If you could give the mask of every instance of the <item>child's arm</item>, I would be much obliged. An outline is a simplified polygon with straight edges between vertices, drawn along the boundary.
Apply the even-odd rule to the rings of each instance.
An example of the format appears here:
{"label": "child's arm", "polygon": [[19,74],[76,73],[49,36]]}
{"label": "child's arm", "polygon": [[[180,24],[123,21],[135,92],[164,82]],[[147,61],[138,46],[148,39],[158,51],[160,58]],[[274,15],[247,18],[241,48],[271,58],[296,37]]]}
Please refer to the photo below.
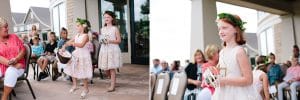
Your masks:
{"label": "child's arm", "polygon": [[89,39],[88,35],[84,35],[83,39],[81,43],[75,43],[74,41],[72,45],[75,47],[83,48],[85,44],[89,41]]}

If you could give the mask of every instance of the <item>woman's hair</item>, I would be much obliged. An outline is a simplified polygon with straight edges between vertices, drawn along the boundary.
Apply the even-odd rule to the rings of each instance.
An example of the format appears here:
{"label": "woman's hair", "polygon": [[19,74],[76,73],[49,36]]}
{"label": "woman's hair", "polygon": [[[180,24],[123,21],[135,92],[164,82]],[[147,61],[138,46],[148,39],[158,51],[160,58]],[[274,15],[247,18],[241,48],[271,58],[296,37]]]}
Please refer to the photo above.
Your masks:
{"label": "woman's hair", "polygon": [[37,36],[35,36],[31,39],[35,40],[39,40],[39,37]]}
{"label": "woman's hair", "polygon": [[6,23],[7,25],[7,20],[1,17],[0,18],[0,27],[3,27]]}
{"label": "woman's hair", "polygon": [[[116,26],[117,24],[116,16],[114,12],[110,11],[105,11],[103,15],[107,14],[108,15],[112,17],[112,25]],[[105,26],[107,26],[106,22],[104,25]]]}
{"label": "woman's hair", "polygon": [[194,54],[194,62],[196,65],[196,59],[195,58],[198,53],[200,53],[202,56],[202,62],[205,63],[206,61],[204,54],[200,49],[197,49]]}
{"label": "woman's hair", "polygon": [[[216,20],[218,21],[222,21],[227,23],[233,26],[236,30],[235,36],[236,34],[235,40],[238,45],[242,45],[246,43],[246,41],[244,37],[244,32],[245,28],[242,26],[247,22],[243,22],[239,16],[226,13],[220,13],[222,14],[218,14],[219,18],[219,19]],[[226,42],[225,41],[223,45],[226,46]]]}
{"label": "woman's hair", "polygon": [[256,70],[260,70],[266,73],[267,73],[267,68],[268,64],[259,64],[258,66],[257,64]]}
{"label": "woman's hair", "polygon": [[174,63],[173,67],[172,68],[173,71],[179,70],[180,65],[180,61],[179,60],[175,60]]}
{"label": "woman's hair", "polygon": [[263,64],[265,63],[265,56],[264,56],[260,55],[262,56],[257,56],[256,61],[256,65]]}
{"label": "woman's hair", "polygon": [[205,53],[208,59],[212,60],[212,59],[216,52],[217,54],[220,50],[220,49],[217,45],[213,44],[210,44],[209,46],[208,44],[205,50]]}

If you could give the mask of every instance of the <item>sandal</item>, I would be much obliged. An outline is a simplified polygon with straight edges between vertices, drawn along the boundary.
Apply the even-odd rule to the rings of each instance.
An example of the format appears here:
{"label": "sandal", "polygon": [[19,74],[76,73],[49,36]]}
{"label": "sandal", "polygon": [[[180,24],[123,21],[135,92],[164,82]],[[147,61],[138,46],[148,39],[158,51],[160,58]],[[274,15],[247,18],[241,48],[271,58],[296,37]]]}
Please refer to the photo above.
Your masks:
{"label": "sandal", "polygon": [[82,91],[81,95],[81,99],[84,99],[89,91],[90,90],[85,90],[83,91]]}
{"label": "sandal", "polygon": [[74,93],[77,89],[80,89],[76,87],[72,87],[69,91],[70,93]]}

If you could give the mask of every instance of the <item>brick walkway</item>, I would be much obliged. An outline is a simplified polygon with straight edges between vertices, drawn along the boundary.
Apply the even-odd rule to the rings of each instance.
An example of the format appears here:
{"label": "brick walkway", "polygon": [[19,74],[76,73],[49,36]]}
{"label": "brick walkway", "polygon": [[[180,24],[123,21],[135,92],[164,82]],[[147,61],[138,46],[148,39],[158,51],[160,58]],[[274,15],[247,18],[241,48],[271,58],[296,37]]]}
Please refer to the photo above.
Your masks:
{"label": "brick walkway", "polygon": [[[126,100],[143,100],[148,99],[148,91],[149,67],[145,65],[141,65],[125,64],[124,67],[120,68],[120,73],[117,74],[117,84],[116,91],[111,93],[105,92],[109,85],[109,79],[99,79],[98,75],[94,79],[94,84],[90,84],[89,89],[90,87],[90,91],[85,100],[121,100],[119,99]],[[39,81],[33,80],[33,72],[31,68],[29,78],[30,81],[37,98],[36,100],[80,100],[80,94],[83,90],[83,86],[78,86],[81,88],[74,93],[76,94],[72,94],[68,92],[71,87],[71,82],[67,81],[62,77],[57,80],[58,81],[53,81],[49,78]],[[12,100],[33,100],[32,96],[25,82],[19,82],[15,89],[17,96],[12,98]],[[99,71],[95,69],[95,74],[99,75]]]}

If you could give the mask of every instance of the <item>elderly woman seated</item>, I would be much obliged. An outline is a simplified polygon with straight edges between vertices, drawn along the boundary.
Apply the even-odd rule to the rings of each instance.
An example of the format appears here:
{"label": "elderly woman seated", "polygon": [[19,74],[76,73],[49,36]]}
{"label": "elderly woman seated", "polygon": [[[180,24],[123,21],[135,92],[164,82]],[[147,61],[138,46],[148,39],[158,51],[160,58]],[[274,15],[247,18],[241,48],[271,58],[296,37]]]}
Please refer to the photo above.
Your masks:
{"label": "elderly woman seated", "polygon": [[1,77],[4,77],[4,92],[2,96],[2,100],[7,100],[8,95],[9,95],[16,83],[18,77],[22,75],[24,73],[25,65],[25,58],[24,60],[25,52],[25,47],[23,46],[23,42],[14,34],[8,34],[8,25],[6,20],[0,17],[0,72]]}
{"label": "elderly woman seated", "polygon": [[289,87],[290,87],[291,93],[291,100],[297,100],[297,87],[300,86],[300,66],[298,60],[298,58],[294,56],[291,58],[291,62],[292,66],[287,69],[287,72],[283,80],[285,81],[281,83],[278,86],[278,98],[279,100],[283,100],[283,92],[284,88]]}

